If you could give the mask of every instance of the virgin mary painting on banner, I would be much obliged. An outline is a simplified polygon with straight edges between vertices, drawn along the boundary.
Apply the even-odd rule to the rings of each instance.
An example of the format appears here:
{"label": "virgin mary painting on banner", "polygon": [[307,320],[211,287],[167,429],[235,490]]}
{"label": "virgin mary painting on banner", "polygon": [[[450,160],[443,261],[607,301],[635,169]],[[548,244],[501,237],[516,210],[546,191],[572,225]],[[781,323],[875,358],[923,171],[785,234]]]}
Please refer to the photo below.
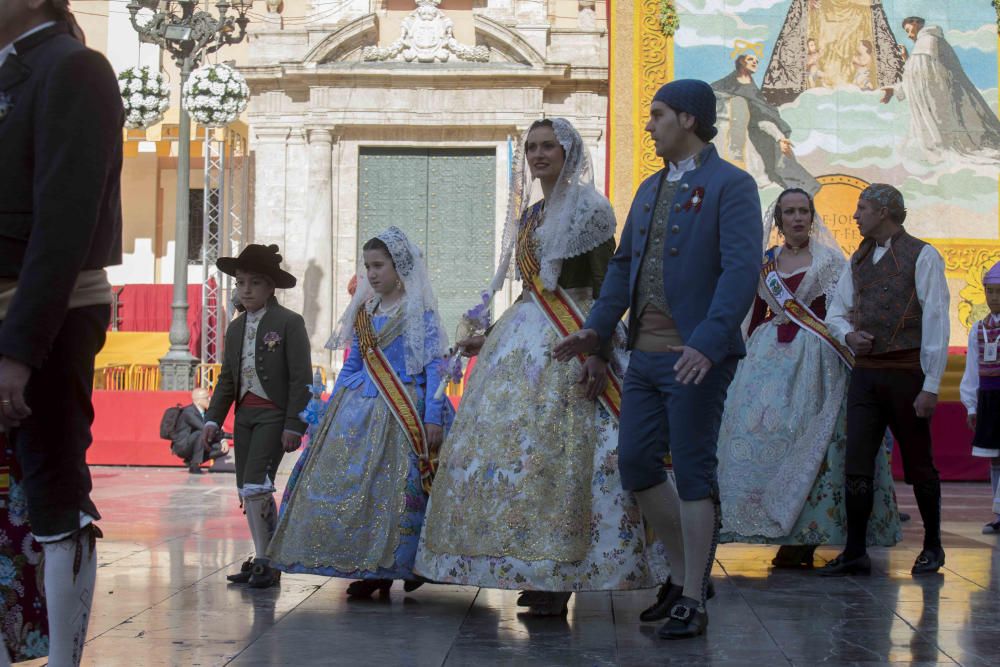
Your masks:
{"label": "virgin mary painting on banner", "polygon": [[764,200],[773,200],[784,188],[799,187],[814,197],[828,227],[846,253],[854,252],[860,240],[853,216],[859,193],[872,182],[894,183],[905,196],[908,210],[907,231],[935,245],[946,259],[953,304],[961,303],[965,294],[977,294],[964,311],[952,310],[951,346],[965,346],[971,309],[986,306],[978,276],[1000,253],[997,166],[1000,161],[1000,121],[998,117],[997,11],[991,1],[883,0],[676,0],[679,24],[674,40],[672,66],[678,78],[697,78],[715,83],[719,133],[715,143],[722,157],[745,168],[756,180]]}
{"label": "virgin mary painting on banner", "polygon": [[764,76],[762,88],[763,95],[770,103],[779,105],[792,101],[807,88],[822,87],[831,88],[849,84],[867,90],[891,86],[902,76],[903,54],[891,29],[881,0],[792,0]]}

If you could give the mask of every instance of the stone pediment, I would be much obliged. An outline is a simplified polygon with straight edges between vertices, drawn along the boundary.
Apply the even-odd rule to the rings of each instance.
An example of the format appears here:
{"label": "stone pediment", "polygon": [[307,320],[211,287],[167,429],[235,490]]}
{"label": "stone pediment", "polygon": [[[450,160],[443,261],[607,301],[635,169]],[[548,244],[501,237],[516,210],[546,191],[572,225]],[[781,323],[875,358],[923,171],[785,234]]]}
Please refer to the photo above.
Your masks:
{"label": "stone pediment", "polygon": [[455,59],[474,62],[488,62],[490,58],[489,47],[480,45],[472,46],[462,44],[455,38],[453,21],[439,7],[441,0],[416,0],[417,8],[403,19],[399,37],[387,47],[371,46],[365,47],[362,52],[362,59],[366,61],[396,61],[430,63],[445,62]]}
{"label": "stone pediment", "polygon": [[[399,60],[399,66],[424,67],[442,66],[443,62],[437,54],[441,51],[439,42],[435,51],[435,36],[430,29],[418,36],[422,43],[411,49],[412,60],[402,57],[365,58],[366,54],[386,54],[389,47],[378,48],[378,17],[374,14],[367,14],[341,27],[317,43],[306,55],[302,62],[312,64],[352,63],[358,65],[384,67],[387,61]],[[467,67],[509,64],[531,67],[543,67],[547,64],[541,54],[516,32],[486,16],[474,15],[476,47],[458,45],[459,49],[477,57],[463,58],[448,56],[447,66],[451,67],[460,64]],[[398,55],[403,56],[404,44]]]}

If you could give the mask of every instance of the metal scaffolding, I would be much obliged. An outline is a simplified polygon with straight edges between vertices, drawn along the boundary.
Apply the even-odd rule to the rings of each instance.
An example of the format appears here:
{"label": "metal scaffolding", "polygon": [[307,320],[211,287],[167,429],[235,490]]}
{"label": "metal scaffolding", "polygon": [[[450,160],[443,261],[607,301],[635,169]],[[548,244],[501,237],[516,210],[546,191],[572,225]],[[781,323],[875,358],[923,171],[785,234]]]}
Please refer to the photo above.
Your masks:
{"label": "metal scaffolding", "polygon": [[238,133],[227,129],[206,129],[204,143],[204,182],[202,263],[203,267],[201,364],[221,364],[225,329],[233,314],[231,299],[233,284],[232,278],[216,269],[215,262],[221,256],[237,256],[244,246],[248,216],[250,161],[245,138]]}

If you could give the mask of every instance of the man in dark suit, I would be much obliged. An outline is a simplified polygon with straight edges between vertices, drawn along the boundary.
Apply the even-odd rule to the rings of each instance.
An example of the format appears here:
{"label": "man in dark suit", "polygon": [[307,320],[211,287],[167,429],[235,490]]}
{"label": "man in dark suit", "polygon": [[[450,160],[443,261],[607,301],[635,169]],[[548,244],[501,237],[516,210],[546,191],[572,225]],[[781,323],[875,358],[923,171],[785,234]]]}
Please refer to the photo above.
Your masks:
{"label": "man in dark suit", "polygon": [[120,180],[124,113],[115,73],[102,54],[85,47],[66,0],[3,0],[0,4],[0,320],[0,425],[11,431],[24,478],[30,524],[45,553],[44,575],[50,631],[50,665],[76,665],[80,661],[96,574],[95,540],[100,534],[93,522],[101,517],[89,496],[93,484],[84,457],[91,441],[93,368],[95,355],[103,345],[110,316],[111,290],[104,268],[121,262]]}
{"label": "man in dark suit", "polygon": [[299,416],[309,403],[312,378],[310,343],[302,316],[279,305],[274,295],[275,289],[295,287],[296,278],[280,268],[281,257],[276,245],[267,246],[251,244],[237,257],[220,258],[217,262],[219,270],[236,277],[237,295],[245,311],[233,320],[226,332],[223,365],[207,415],[202,444],[213,441],[232,404],[236,404],[234,436],[237,487],[243,502],[257,557],[246,560],[239,572],[227,577],[232,583],[247,583],[254,588],[266,588],[278,583],[281,574],[271,567],[264,555],[275,528],[277,517],[273,480],[284,453],[297,450],[307,426]]}
{"label": "man in dark suit", "polygon": [[181,410],[172,435],[171,449],[174,454],[183,459],[188,466],[190,474],[202,474],[201,466],[205,459],[213,460],[226,455],[229,450],[228,444],[222,438],[222,433],[218,433],[207,448],[201,435],[205,425],[205,415],[210,403],[210,394],[207,389],[200,387],[192,391],[192,403]]}
{"label": "man in dark suit", "polygon": [[[761,254],[761,211],[756,184],[750,175],[721,159],[711,141],[716,134],[716,97],[709,84],[695,80],[676,80],[661,87],[652,100],[648,130],[666,167],[640,184],[599,297],[581,331],[562,340],[554,352],[563,361],[578,353],[592,353],[609,340],[619,320],[628,310],[631,357],[623,386],[619,440],[619,468],[624,489],[634,491],[645,520],[665,546],[671,565],[671,580],[662,586],[657,601],[639,616],[643,622],[668,618],[658,633],[664,639],[681,639],[703,634],[709,622],[704,602],[711,596],[710,577],[721,524],[716,448],[725,398],[739,358],[746,354],[739,326],[753,301]],[[674,476],[669,477],[664,459],[670,453]],[[584,380],[594,376],[588,360]]]}

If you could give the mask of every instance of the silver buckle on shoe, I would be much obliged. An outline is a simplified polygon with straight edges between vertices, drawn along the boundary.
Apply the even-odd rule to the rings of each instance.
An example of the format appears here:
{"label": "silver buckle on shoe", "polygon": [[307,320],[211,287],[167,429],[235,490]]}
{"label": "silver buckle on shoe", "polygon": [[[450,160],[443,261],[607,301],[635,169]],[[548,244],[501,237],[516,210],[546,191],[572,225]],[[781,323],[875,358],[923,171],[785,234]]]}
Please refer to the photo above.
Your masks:
{"label": "silver buckle on shoe", "polygon": [[670,618],[678,620],[686,623],[690,620],[694,613],[694,608],[678,603],[670,610]]}

